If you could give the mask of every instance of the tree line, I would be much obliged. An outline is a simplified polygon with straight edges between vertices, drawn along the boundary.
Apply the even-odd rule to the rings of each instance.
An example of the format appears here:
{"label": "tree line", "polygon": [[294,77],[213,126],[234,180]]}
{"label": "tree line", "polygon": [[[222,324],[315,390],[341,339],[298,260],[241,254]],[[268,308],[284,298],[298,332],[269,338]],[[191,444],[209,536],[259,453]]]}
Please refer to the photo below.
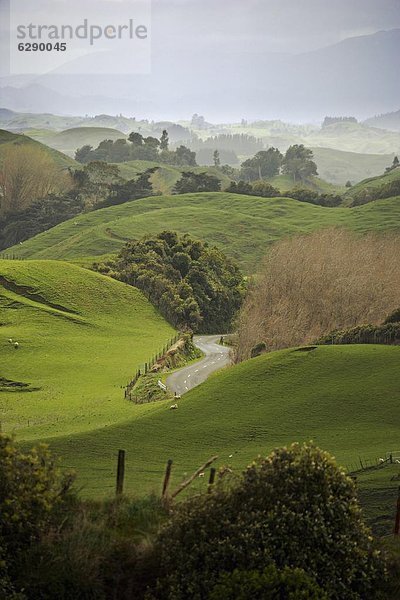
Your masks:
{"label": "tree line", "polygon": [[131,132],[127,139],[107,140],[103,140],[95,150],[89,144],[77,149],[75,155],[75,160],[84,164],[94,161],[103,161],[113,163],[118,163],[136,160],[144,160],[153,161],[180,166],[196,166],[196,154],[184,145],[180,145],[173,151],[169,149],[169,136],[167,130],[163,130],[162,134],[160,138],[149,136],[145,137],[137,132]]}

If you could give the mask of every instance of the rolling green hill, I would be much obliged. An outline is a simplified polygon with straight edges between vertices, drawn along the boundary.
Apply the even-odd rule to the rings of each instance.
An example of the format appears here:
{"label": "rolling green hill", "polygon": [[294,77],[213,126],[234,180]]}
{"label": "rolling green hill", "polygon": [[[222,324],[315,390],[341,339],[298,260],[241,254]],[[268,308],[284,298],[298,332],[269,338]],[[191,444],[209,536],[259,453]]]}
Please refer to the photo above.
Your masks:
{"label": "rolling green hill", "polygon": [[49,147],[25,135],[15,134],[5,130],[0,129],[0,163],[7,148],[11,145],[30,145],[34,147],[37,147],[49,154],[52,159],[59,167],[64,169],[72,166],[76,166],[77,164],[73,159],[60,152]]}
{"label": "rolling green hill", "polygon": [[[66,465],[76,467],[80,475],[78,482],[86,495],[106,495],[113,492],[117,448],[123,448],[127,451],[126,492],[141,494],[153,490],[159,491],[165,462],[170,458],[174,460],[173,485],[177,485],[181,479],[216,453],[219,457],[218,464],[230,464],[235,472],[248,464],[256,455],[268,453],[272,448],[295,441],[314,440],[317,444],[333,453],[341,464],[351,468],[359,459],[376,458],[397,448],[400,419],[397,408],[400,379],[400,347],[370,345],[324,346],[308,352],[291,349],[267,354],[216,374],[205,383],[186,394],[178,403],[178,411],[170,411],[168,402],[155,403],[150,410],[145,407],[126,422],[99,431],[54,439],[51,446],[64,458]],[[377,488],[371,507],[377,502],[380,488],[384,488],[385,508],[396,498],[398,482],[390,482],[394,467],[387,472],[367,473],[366,495]],[[198,480],[193,487],[194,492],[204,488],[206,481]]]}
{"label": "rolling green hill", "polygon": [[[0,400],[2,429],[16,432],[19,437],[26,439],[68,434],[102,428],[130,418],[137,413],[136,407],[124,400],[124,387],[139,367],[158,351],[174,334],[173,330],[137,289],[73,265],[55,261],[12,261],[0,260]],[[15,349],[8,339],[19,342],[19,348]]]}
{"label": "rolling green hill", "polygon": [[119,130],[105,127],[75,127],[59,132],[51,132],[44,130],[26,130],[26,135],[68,155],[74,157],[76,150],[84,145],[90,145],[95,148],[104,140],[109,139],[114,141],[118,139],[125,139],[126,135]]}
{"label": "rolling green hill", "polygon": [[310,232],[323,227],[334,226],[345,226],[360,232],[380,230],[391,230],[400,228],[400,203],[398,198],[385,200],[354,208],[324,208],[286,198],[262,198],[224,193],[203,193],[174,196],[146,198],[82,215],[59,225],[19,245],[4,251],[4,255],[11,254],[23,258],[45,258],[71,260],[83,263],[100,256],[118,252],[127,239],[137,239],[148,233],[152,234],[168,229],[190,234],[218,246],[229,256],[237,260],[246,273],[254,271],[270,243],[288,235]]}
{"label": "rolling green hill", "polygon": [[365,190],[378,188],[384,185],[400,179],[400,167],[387,173],[374,177],[365,179],[361,181],[348,190],[346,196],[352,196],[361,190]]}
{"label": "rolling green hill", "polygon": [[377,176],[383,173],[386,167],[388,167],[392,162],[394,154],[362,154],[354,152],[347,152],[331,148],[313,147],[314,159],[317,165],[319,174],[321,178],[336,185],[343,186],[347,181],[351,181],[353,184],[369,177]]}
{"label": "rolling green hill", "polygon": [[331,183],[319,177],[312,177],[307,181],[301,183],[297,182],[294,182],[293,177],[287,174],[281,174],[267,179],[267,181],[282,193],[289,191],[295,187],[308,188],[316,191],[319,193],[340,194],[342,192],[342,188]]}

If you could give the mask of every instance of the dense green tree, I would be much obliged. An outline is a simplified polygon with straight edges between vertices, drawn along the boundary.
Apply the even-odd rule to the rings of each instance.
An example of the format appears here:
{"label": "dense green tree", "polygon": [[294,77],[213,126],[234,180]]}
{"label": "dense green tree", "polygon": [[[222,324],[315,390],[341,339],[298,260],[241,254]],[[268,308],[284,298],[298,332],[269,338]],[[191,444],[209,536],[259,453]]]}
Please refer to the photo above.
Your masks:
{"label": "dense green tree", "polygon": [[197,166],[196,159],[196,153],[192,151],[184,145],[180,145],[176,150],[174,154],[175,156],[175,160],[174,164],[181,166]]}
{"label": "dense green tree", "polygon": [[90,161],[91,159],[90,154],[91,156],[91,152],[93,149],[93,147],[89,145],[85,145],[82,147],[77,149],[75,153],[75,160],[80,163],[85,163]]}
{"label": "dense green tree", "polygon": [[145,171],[144,173],[139,173],[137,177],[129,180],[111,184],[109,188],[109,192],[107,196],[103,201],[99,202],[96,208],[101,208],[114,205],[121,204],[125,202],[145,197],[149,197],[153,195],[153,189],[151,181],[151,177],[158,167],[154,167]]}
{"label": "dense green tree", "polygon": [[136,132],[131,132],[128,137],[128,139],[133,145],[138,146],[142,146],[144,141],[144,140],[143,136],[140,133]]}
{"label": "dense green tree", "polygon": [[167,151],[169,148],[169,136],[167,130],[164,129],[161,136],[160,141],[160,150],[163,151]]}
{"label": "dense green tree", "polygon": [[220,167],[221,163],[220,158],[220,154],[218,150],[215,150],[213,154],[213,162],[215,167]]}
{"label": "dense green tree", "polygon": [[218,250],[198,240],[194,240],[187,235],[180,237],[175,232],[165,231],[154,237],[146,236],[138,241],[128,242],[115,260],[99,265],[95,265],[97,269],[142,290],[149,299],[174,326],[204,332],[228,331],[234,317],[242,302],[244,291],[243,277],[238,268]]}
{"label": "dense green tree", "polygon": [[317,175],[317,167],[313,159],[313,153],[311,149],[307,148],[302,144],[296,144],[289,147],[286,152],[282,164],[283,172],[292,176],[294,182],[301,181],[307,181],[312,176]]}
{"label": "dense green tree", "polygon": [[217,177],[204,173],[196,173],[189,171],[187,172],[183,172],[180,180],[178,180],[174,187],[174,193],[179,194],[203,192],[221,191],[221,182]]}
{"label": "dense green tree", "polygon": [[265,178],[269,178],[279,174],[283,158],[281,152],[276,148],[271,147],[267,150],[260,151],[253,157],[243,162],[241,166],[241,175],[245,180],[250,181],[261,180]]}
{"label": "dense green tree", "polygon": [[227,192],[240,194],[247,195],[252,195],[253,191],[252,185],[244,180],[240,180],[239,182],[232,181],[226,190]]}

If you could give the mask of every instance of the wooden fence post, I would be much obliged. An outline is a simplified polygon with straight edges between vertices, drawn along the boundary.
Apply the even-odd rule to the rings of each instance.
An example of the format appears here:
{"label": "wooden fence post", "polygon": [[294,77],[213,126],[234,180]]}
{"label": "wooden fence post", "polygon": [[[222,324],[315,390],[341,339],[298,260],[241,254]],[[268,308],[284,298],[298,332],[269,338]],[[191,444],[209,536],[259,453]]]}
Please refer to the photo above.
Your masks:
{"label": "wooden fence post", "polygon": [[214,484],[216,472],[216,470],[213,466],[210,470],[209,480],[208,485],[208,493],[210,493]]}
{"label": "wooden fence post", "polygon": [[125,466],[125,450],[119,450],[118,453],[117,475],[116,484],[116,495],[118,496],[122,495],[123,491],[124,478]]}
{"label": "wooden fence post", "polygon": [[397,506],[396,511],[395,526],[394,531],[394,535],[397,536],[399,535],[400,527],[400,486],[398,490]]}
{"label": "wooden fence post", "polygon": [[172,466],[173,461],[170,458],[167,462],[166,470],[165,472],[162,491],[162,498],[165,498],[167,495],[170,478],[171,474]]}

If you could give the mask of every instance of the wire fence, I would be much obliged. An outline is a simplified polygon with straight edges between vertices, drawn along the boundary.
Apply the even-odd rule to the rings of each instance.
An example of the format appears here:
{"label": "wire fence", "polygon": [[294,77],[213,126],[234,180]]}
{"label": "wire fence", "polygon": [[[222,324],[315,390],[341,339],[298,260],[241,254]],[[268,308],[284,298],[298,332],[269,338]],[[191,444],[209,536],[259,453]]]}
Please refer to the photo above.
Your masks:
{"label": "wire fence", "polygon": [[26,260],[26,259],[20,256],[14,254],[4,253],[0,253],[0,259],[5,260]]}
{"label": "wire fence", "polygon": [[146,362],[141,365],[137,370],[131,380],[127,384],[125,388],[124,394],[125,398],[132,400],[131,392],[141,376],[147,374],[154,366],[168,351],[173,346],[177,343],[181,336],[178,332],[174,337],[167,341],[167,343],[155,354]]}

